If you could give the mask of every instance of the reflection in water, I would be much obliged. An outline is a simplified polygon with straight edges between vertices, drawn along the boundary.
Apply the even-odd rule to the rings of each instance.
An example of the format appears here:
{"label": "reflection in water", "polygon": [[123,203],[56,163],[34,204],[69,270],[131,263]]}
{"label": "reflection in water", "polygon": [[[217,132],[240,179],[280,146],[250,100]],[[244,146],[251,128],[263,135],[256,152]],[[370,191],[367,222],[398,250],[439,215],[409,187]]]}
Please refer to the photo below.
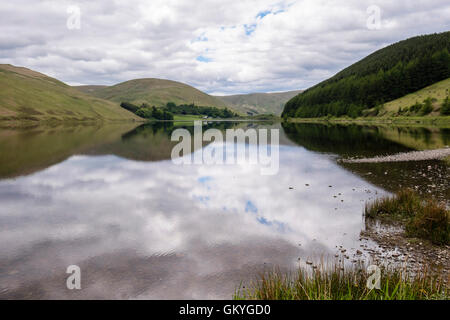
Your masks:
{"label": "reflection in water", "polygon": [[[305,147],[296,146],[282,136],[283,144],[280,148],[280,170],[276,176],[262,176],[258,165],[234,165],[212,166],[200,165],[176,166],[170,160],[170,132],[177,127],[160,124],[116,131],[114,137],[94,144],[86,144],[66,154],[73,154],[67,160],[30,175],[0,181],[0,298],[230,298],[241,280],[252,280],[259,271],[275,266],[291,270],[307,258],[334,255],[337,246],[358,248],[360,231],[365,227],[362,216],[364,201],[384,191],[341,166],[329,154],[368,152],[388,152],[401,149],[401,145],[364,132],[360,133],[369,139],[380,139],[367,148],[377,148],[384,142],[385,150],[365,151],[361,140],[360,149],[341,146],[336,141],[327,149],[319,149],[325,139],[314,129],[302,129],[302,133],[286,130],[287,136]],[[82,291],[70,291],[65,288],[66,267],[72,264],[80,265],[82,272]],[[353,143],[348,137],[360,138],[358,133],[349,133],[342,143]],[[245,128],[252,124],[226,124],[221,129],[238,126]],[[213,143],[204,148],[218,148],[223,146]],[[324,151],[327,155],[307,150]]]}
{"label": "reflection in water", "polygon": [[[351,157],[369,157],[392,154],[414,150],[421,150],[437,148],[442,148],[448,145],[450,138],[448,129],[428,128],[380,127],[368,127],[353,125],[287,124],[282,124],[287,136],[294,141],[310,150],[334,154],[344,158]],[[339,162],[339,164],[373,184],[391,192],[396,192],[407,187],[413,189],[424,195],[431,196],[443,201],[450,202],[450,178],[447,162],[434,160],[432,161],[420,161],[389,163],[362,163],[358,164]]]}

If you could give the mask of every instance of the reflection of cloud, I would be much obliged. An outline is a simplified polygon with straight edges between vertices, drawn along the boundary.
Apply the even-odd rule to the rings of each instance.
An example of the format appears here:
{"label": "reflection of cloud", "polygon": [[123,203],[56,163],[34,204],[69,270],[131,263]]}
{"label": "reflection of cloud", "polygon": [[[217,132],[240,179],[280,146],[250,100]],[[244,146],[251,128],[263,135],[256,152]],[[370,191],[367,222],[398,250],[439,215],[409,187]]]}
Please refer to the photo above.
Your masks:
{"label": "reflection of cloud", "polygon": [[245,212],[248,212],[257,213],[258,211],[257,207],[250,201],[247,201],[245,209]]}
{"label": "reflection of cloud", "polygon": [[[142,271],[144,276],[151,273],[153,266],[161,266],[170,271],[163,277],[164,285],[150,285],[138,293],[130,289],[130,296],[169,297],[171,292],[176,297],[203,297],[220,294],[207,291],[204,284],[190,281],[210,278],[226,284],[227,290],[238,283],[237,275],[248,275],[247,266],[258,267],[264,262],[292,268],[298,255],[307,256],[312,254],[311,247],[325,254],[333,253],[336,245],[354,246],[363,225],[361,217],[365,188],[373,188],[359,178],[347,172],[325,157],[300,148],[281,146],[280,171],[276,176],[262,176],[258,166],[245,165],[203,166],[175,166],[171,161],[151,162],[135,162],[111,156],[92,157],[77,156],[36,174],[11,180],[0,181],[0,198],[14,200],[2,202],[0,209],[0,274],[2,285],[13,289],[20,286],[18,279],[36,280],[52,277],[68,264],[84,264],[98,277],[85,285],[113,286],[108,275],[102,276],[102,268],[112,268],[119,283],[132,286],[126,279],[127,273],[114,265],[128,261],[120,252],[127,252],[140,263],[147,260],[149,270]],[[167,256],[182,257],[183,270],[176,269],[164,260]],[[108,267],[97,265],[99,258],[107,254],[110,258]],[[18,269],[19,275],[4,278],[3,274]],[[175,292],[184,285],[188,288],[184,295]],[[94,295],[93,286],[84,293]],[[167,259],[173,264],[181,259]],[[332,197],[338,193],[343,193],[337,198]]]}

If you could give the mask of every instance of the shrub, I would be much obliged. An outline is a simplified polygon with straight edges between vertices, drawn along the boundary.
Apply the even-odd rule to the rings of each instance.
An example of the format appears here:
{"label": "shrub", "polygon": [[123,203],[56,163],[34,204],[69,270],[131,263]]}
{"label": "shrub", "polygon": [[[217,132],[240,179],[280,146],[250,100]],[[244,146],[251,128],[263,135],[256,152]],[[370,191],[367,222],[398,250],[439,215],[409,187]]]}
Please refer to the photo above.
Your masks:
{"label": "shrub", "polygon": [[136,111],[136,115],[138,115],[140,117],[145,118],[147,119],[152,118],[152,110],[144,107],[145,108],[140,108]]}
{"label": "shrub", "polygon": [[414,217],[410,220],[406,226],[406,231],[408,235],[414,236],[430,240],[436,244],[445,244],[449,243],[450,229],[449,214],[444,205],[440,205],[430,200],[428,200],[422,207]]}
{"label": "shrub", "polygon": [[418,195],[410,189],[399,191],[394,197],[387,197],[381,198],[369,203],[365,207],[365,216],[368,218],[385,218],[397,220],[406,220],[405,231],[408,236],[417,237],[430,240],[435,244],[448,244],[450,241],[450,225],[449,212],[444,205],[430,199],[423,202]]}
{"label": "shrub", "polygon": [[448,96],[447,96],[442,105],[440,113],[442,114],[440,115],[450,115],[450,101]]}
{"label": "shrub", "polygon": [[424,100],[424,104],[422,106],[420,110],[420,115],[426,115],[432,112],[433,111],[432,100],[431,98],[428,98]]}
{"label": "shrub", "polygon": [[419,111],[419,109],[420,111],[423,105],[422,104],[416,101],[416,103],[414,105],[410,106],[409,111],[409,112],[414,113],[420,112]]}

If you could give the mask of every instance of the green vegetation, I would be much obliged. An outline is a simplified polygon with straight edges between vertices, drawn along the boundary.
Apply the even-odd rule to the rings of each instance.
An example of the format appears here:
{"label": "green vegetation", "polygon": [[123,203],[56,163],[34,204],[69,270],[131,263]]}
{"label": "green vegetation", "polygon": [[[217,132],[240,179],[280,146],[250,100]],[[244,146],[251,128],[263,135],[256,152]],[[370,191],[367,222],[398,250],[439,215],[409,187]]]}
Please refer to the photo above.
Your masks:
{"label": "green vegetation", "polygon": [[[213,107],[209,107],[195,106],[194,104],[184,105],[177,105],[173,102],[169,102],[164,106],[160,108],[152,107],[145,103],[140,107],[128,102],[122,102],[120,106],[130,111],[143,118],[155,120],[174,120],[174,115],[189,115],[206,117],[227,119],[229,118],[238,117],[239,115],[231,111],[227,108],[221,109]],[[196,119],[201,117],[195,117]]]}
{"label": "green vegetation", "polygon": [[300,266],[296,275],[284,274],[278,271],[269,272],[264,274],[248,288],[241,287],[237,289],[233,298],[237,300],[362,300],[419,300],[450,299],[448,289],[440,278],[430,275],[425,271],[420,272],[413,276],[408,273],[405,269],[385,267],[381,269],[380,289],[368,289],[367,284],[370,276],[362,266],[345,269],[340,265],[336,264],[328,269],[322,265],[313,270]]}
{"label": "green vegetation", "polygon": [[135,105],[141,105],[145,103],[151,106],[162,106],[171,101],[178,105],[185,104],[190,104],[210,106],[221,108],[226,107],[226,104],[221,100],[186,84],[174,81],[159,79],[148,78],[146,79],[137,79],[128,81],[111,86],[81,86],[76,88],[81,91],[94,96],[119,103],[126,101]]}
{"label": "green vegetation", "polygon": [[439,128],[450,128],[450,116],[435,116],[432,115],[428,116],[400,116],[378,117],[373,116],[369,117],[365,117],[351,118],[347,116],[341,117],[332,117],[310,118],[283,118],[283,121],[287,123],[319,123],[324,124],[328,123],[333,124],[341,124],[346,125],[350,124],[363,125],[374,125],[378,126],[391,125],[399,127],[418,127],[431,126]]}
{"label": "green vegetation", "polygon": [[[340,72],[333,77],[303,92],[286,103],[282,116],[308,118],[321,117],[330,115],[339,117],[345,115],[355,118],[363,115],[376,116],[384,103],[404,96],[450,77],[450,31],[445,33],[415,37],[392,45],[378,51]],[[373,109],[371,114],[364,113],[369,109]],[[423,110],[422,113],[429,111]]]}
{"label": "green vegetation", "polygon": [[227,108],[220,109],[215,107],[207,107],[197,106],[193,104],[188,104],[176,105],[173,101],[166,104],[165,108],[169,112],[174,114],[191,115],[202,115],[213,118],[222,118],[226,119],[240,116],[236,113],[231,111]]}
{"label": "green vegetation", "polygon": [[0,120],[17,123],[44,121],[105,121],[128,120],[139,120],[139,118],[131,113],[121,108],[112,102],[100,99],[84,94],[57,80],[40,73],[24,68],[17,67],[10,65],[0,65]]}
{"label": "green vegetation", "polygon": [[[447,80],[440,81],[415,92],[409,94],[402,97],[386,103],[379,108],[379,116],[383,116],[396,115],[401,110],[406,111],[412,106],[418,102],[421,102],[430,97],[434,101],[433,104],[434,114],[437,115],[439,109],[449,94],[450,86],[450,77]],[[367,110],[368,113],[373,112],[373,110]],[[409,115],[405,112],[402,114]]]}
{"label": "green vegetation", "polygon": [[443,204],[438,203],[431,199],[423,200],[412,190],[407,189],[399,192],[394,197],[386,197],[378,199],[370,203],[366,204],[365,211],[366,218],[377,218],[399,220],[405,221],[405,230],[407,236],[421,238],[429,240],[435,244],[450,244],[450,213]]}
{"label": "green vegetation", "polygon": [[441,115],[450,115],[450,100],[448,96],[447,96],[443,103],[440,111]]}
{"label": "green vegetation", "polygon": [[295,91],[268,93],[255,93],[238,95],[222,96],[215,96],[222,100],[230,107],[244,114],[251,116],[261,114],[273,114],[277,116],[281,115],[284,106],[287,101],[303,91],[297,90]]}

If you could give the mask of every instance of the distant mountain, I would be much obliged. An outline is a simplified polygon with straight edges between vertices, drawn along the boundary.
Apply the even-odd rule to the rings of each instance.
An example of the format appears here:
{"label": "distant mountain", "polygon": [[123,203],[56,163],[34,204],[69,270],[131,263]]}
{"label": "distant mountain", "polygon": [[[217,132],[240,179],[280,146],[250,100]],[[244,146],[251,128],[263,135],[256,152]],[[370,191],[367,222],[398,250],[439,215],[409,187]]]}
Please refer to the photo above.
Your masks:
{"label": "distant mountain", "polygon": [[60,81],[37,72],[26,68],[9,65],[0,65],[0,120],[21,121],[27,120],[34,121],[55,120],[53,121],[69,120],[73,121],[136,120],[141,119],[130,112],[123,109],[117,104],[87,95],[71,87]]}
{"label": "distant mountain", "polygon": [[286,102],[293,97],[302,92],[302,90],[272,93],[256,93],[225,96],[215,96],[222,100],[231,108],[244,114],[252,115],[261,114],[271,114],[280,115]]}
{"label": "distant mountain", "polygon": [[415,37],[399,42],[377,51],[340,72],[331,78],[322,82],[291,99],[286,104],[282,116],[310,118],[330,115],[337,116],[347,115],[353,117],[363,115],[365,111],[419,90],[450,77],[450,32]]}
{"label": "distant mountain", "polygon": [[175,81],[151,78],[137,79],[128,81],[111,86],[82,86],[74,87],[83,92],[90,94],[96,97],[116,102],[116,103],[127,102],[137,105],[145,103],[158,107],[165,105],[169,102],[173,102],[178,105],[183,104],[194,104],[198,106],[226,107],[226,104],[221,100],[215,97],[209,95],[189,85]]}

